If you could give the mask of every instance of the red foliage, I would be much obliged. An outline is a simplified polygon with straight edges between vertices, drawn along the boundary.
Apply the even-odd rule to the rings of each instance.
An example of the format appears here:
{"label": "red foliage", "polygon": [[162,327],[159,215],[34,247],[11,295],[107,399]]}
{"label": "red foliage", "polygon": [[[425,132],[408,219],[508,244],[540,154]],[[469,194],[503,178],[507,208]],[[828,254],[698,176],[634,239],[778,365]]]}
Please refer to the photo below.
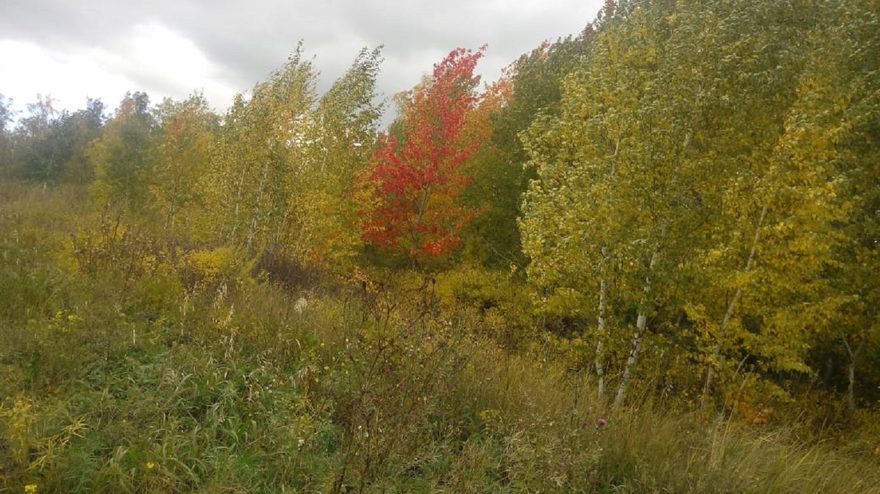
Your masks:
{"label": "red foliage", "polygon": [[475,212],[456,204],[456,200],[470,179],[460,168],[479,142],[477,137],[464,131],[467,119],[480,100],[475,91],[480,78],[472,73],[484,51],[484,47],[475,52],[459,48],[453,51],[442,61],[434,66],[432,80],[414,91],[403,116],[403,127],[400,141],[392,135],[383,135],[374,154],[373,164],[362,181],[371,191],[370,204],[361,211],[363,238],[370,243],[401,251],[413,260],[442,255],[456,248],[460,242],[458,234]]}

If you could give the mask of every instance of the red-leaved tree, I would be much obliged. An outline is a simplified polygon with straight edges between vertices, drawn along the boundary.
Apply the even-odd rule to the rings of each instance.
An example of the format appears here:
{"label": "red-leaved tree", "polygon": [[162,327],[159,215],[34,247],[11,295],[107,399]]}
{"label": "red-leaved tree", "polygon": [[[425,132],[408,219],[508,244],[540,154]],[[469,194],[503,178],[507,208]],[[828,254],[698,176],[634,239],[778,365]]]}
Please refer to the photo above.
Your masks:
{"label": "red-leaved tree", "polygon": [[479,135],[467,126],[468,117],[477,106],[479,99],[476,91],[480,78],[472,73],[485,47],[475,52],[460,48],[454,50],[442,61],[434,66],[432,78],[414,89],[403,102],[396,135],[382,135],[374,155],[372,165],[362,177],[362,191],[366,191],[361,215],[362,236],[367,242],[399,252],[409,257],[414,265],[418,260],[442,255],[455,249],[460,242],[459,232],[476,212],[458,204],[457,200],[470,179],[461,168],[478,143]]}

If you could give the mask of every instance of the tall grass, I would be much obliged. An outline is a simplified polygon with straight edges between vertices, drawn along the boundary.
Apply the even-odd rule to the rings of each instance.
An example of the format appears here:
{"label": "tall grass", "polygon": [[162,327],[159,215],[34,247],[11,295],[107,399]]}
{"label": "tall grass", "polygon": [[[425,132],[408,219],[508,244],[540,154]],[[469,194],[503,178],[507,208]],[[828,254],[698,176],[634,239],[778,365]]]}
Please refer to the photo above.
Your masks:
{"label": "tall grass", "polygon": [[[880,492],[880,467],[876,458],[800,441],[795,430],[777,426],[756,427],[673,412],[647,401],[623,410],[609,410],[596,401],[591,381],[547,355],[503,350],[470,312],[441,307],[415,282],[384,290],[368,284],[294,290],[238,269],[211,278],[194,276],[190,267],[172,263],[156,242],[127,243],[118,236],[101,238],[102,218],[89,213],[77,191],[3,190],[0,197],[0,492],[98,492],[762,492],[823,493]],[[77,248],[101,249],[89,265]]]}

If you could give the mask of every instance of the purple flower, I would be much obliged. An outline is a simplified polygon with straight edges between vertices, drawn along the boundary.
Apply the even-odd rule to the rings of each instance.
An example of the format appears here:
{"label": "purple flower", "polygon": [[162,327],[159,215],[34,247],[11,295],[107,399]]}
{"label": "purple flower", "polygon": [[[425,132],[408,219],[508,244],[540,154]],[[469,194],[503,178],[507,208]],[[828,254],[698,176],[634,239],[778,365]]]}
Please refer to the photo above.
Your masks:
{"label": "purple flower", "polygon": [[606,425],[607,425],[608,421],[605,418],[599,417],[596,420],[596,426],[598,427],[602,427]]}

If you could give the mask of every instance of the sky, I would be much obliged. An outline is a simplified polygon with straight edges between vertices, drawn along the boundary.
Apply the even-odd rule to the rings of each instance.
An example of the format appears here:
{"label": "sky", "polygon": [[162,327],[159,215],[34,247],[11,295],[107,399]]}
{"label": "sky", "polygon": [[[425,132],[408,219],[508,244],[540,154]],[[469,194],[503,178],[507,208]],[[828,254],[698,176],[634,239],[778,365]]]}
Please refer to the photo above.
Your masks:
{"label": "sky", "polygon": [[101,98],[109,108],[115,108],[126,91],[146,91],[155,104],[165,97],[182,99],[198,88],[217,111],[225,111],[236,93],[244,93],[281,66],[300,40],[321,73],[319,91],[328,88],[348,67],[361,48],[382,45],[383,62],[378,81],[379,92],[386,98],[411,87],[454,47],[477,48],[487,43],[487,52],[477,69],[485,81],[496,80],[504,66],[545,41],[581,32],[599,10],[603,0],[446,0],[442,1],[340,0],[264,0],[230,1],[143,0],[136,2],[104,0],[0,0],[0,94],[13,99],[15,109],[21,111],[40,94],[51,96],[57,109],[75,110],[85,106],[86,97]]}

